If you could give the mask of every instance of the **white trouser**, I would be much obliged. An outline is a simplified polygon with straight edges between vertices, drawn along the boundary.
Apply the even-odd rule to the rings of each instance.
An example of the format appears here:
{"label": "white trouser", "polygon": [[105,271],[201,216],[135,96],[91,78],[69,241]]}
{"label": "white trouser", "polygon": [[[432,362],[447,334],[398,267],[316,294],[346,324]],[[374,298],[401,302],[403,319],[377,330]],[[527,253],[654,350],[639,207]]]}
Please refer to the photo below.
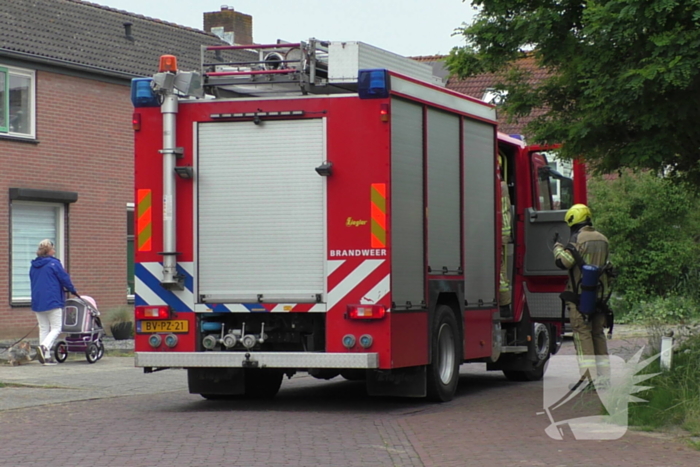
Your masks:
{"label": "white trouser", "polygon": [[56,339],[61,332],[62,326],[62,308],[56,308],[51,310],[40,312],[35,312],[39,324],[40,344],[48,350],[50,351]]}

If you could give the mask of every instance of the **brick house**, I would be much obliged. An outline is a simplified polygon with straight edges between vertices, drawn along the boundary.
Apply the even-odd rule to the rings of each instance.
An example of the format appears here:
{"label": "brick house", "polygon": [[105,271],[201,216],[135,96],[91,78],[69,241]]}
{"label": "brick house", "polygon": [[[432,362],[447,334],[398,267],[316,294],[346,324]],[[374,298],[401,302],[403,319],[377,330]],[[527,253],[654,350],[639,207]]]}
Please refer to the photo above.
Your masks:
{"label": "brick house", "polygon": [[[200,67],[200,45],[222,45],[223,41],[213,34],[78,0],[13,0],[0,2],[0,174],[0,261],[0,338],[18,338],[27,333],[37,322],[30,306],[29,265],[40,239],[51,238],[56,245],[57,255],[68,270],[79,293],[94,297],[103,313],[129,303],[129,295],[133,290],[133,272],[129,274],[132,238],[133,198],[133,137],[131,123],[130,81],[133,77],[150,76],[156,71],[159,55],[176,54],[180,68],[194,70]],[[252,40],[252,18],[225,8],[215,14],[210,25],[218,35]],[[234,20],[241,32],[232,33]]]}

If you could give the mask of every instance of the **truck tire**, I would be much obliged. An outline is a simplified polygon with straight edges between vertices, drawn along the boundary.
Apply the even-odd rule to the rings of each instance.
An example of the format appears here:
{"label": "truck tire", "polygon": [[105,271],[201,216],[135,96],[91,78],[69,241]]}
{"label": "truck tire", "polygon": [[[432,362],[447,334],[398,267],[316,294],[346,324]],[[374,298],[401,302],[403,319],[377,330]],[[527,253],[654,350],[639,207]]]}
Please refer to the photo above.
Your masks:
{"label": "truck tire", "polygon": [[229,395],[213,394],[203,393],[205,394],[200,394],[204,399],[209,400],[215,401],[222,400],[230,400],[239,399],[242,397],[239,395]]}
{"label": "truck tire", "polygon": [[452,400],[456,391],[459,380],[459,369],[461,358],[460,332],[452,309],[446,305],[438,305],[431,328],[430,339],[432,360],[427,369],[427,398],[437,402],[444,402]]}
{"label": "truck tire", "polygon": [[365,381],[367,378],[367,370],[361,369],[347,369],[340,371],[340,376],[349,381]]}
{"label": "truck tire", "polygon": [[537,360],[533,365],[534,369],[525,371],[507,370],[503,370],[504,375],[511,381],[538,381],[542,379],[546,369],[547,364],[551,354],[551,335],[550,328],[544,324],[540,323],[534,323],[533,336],[533,341],[535,345],[535,351],[537,356]]}
{"label": "truck tire", "polygon": [[245,397],[250,398],[265,399],[272,398],[277,394],[280,388],[284,374],[283,370],[271,369],[245,369]]}

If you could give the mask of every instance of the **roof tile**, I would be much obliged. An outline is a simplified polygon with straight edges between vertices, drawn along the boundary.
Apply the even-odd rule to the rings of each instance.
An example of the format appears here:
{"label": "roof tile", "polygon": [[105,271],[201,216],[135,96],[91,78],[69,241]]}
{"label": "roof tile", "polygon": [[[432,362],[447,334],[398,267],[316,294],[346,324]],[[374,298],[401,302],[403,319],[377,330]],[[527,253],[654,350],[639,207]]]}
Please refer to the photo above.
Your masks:
{"label": "roof tile", "polygon": [[[462,79],[455,77],[449,77],[445,85],[448,89],[465,94],[478,99],[482,99],[487,90],[494,87],[498,81],[498,75],[493,73],[484,73]],[[545,109],[534,109],[529,116],[519,118],[517,122],[507,122],[505,116],[499,118],[499,131],[509,134],[526,134],[524,129],[527,124],[539,116],[544,114]],[[527,83],[535,85],[541,82],[548,76],[548,72],[536,64],[534,57],[530,56],[517,61],[515,65],[531,73]],[[428,56],[410,57],[414,60],[426,63],[437,64],[445,59],[446,55],[436,55],[432,56]]]}

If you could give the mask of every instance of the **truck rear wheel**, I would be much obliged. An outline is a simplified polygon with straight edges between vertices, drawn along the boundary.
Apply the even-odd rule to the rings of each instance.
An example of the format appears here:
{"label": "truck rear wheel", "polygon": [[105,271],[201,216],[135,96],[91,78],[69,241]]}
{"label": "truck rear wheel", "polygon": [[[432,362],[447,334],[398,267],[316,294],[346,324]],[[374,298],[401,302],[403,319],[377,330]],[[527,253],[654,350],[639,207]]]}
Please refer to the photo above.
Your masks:
{"label": "truck rear wheel", "polygon": [[455,316],[451,308],[446,305],[438,305],[431,331],[431,349],[432,363],[428,366],[427,377],[427,395],[430,400],[441,402],[452,400],[456,391],[459,379],[459,368],[461,361],[459,338],[460,334]]}
{"label": "truck rear wheel", "polygon": [[521,382],[528,381],[536,381],[541,380],[544,374],[544,364],[542,367],[536,368],[532,370],[525,371],[507,370],[502,370],[506,378],[511,381]]}
{"label": "truck rear wheel", "polygon": [[229,400],[238,399],[242,396],[238,395],[239,396],[233,395],[212,394],[208,394],[204,393],[206,394],[200,394],[204,399],[209,400]]}
{"label": "truck rear wheel", "polygon": [[349,381],[365,381],[367,378],[367,370],[359,369],[347,369],[340,371],[340,376]]}
{"label": "truck rear wheel", "polygon": [[283,370],[271,369],[245,369],[245,396],[249,398],[262,398],[260,399],[272,398],[277,394],[280,388],[284,374]]}

